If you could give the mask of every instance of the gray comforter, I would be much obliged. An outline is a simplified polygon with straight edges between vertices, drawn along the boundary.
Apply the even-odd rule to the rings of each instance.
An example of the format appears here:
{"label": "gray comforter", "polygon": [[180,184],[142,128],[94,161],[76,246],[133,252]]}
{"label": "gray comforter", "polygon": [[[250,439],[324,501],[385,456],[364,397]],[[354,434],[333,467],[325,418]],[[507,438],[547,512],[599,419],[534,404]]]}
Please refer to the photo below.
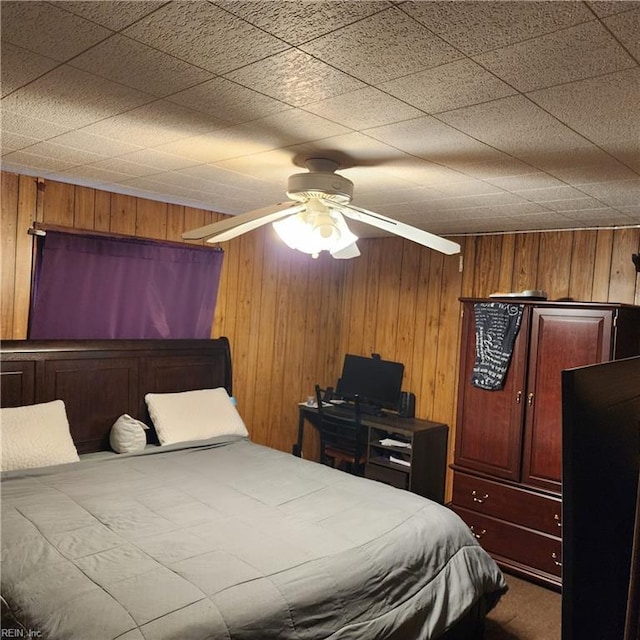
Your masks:
{"label": "gray comforter", "polygon": [[222,445],[161,448],[136,456],[119,456],[2,475],[2,597],[24,629],[49,640],[232,639],[236,640],[433,638],[445,631],[483,595],[504,589],[503,577],[494,562],[481,549],[467,528],[452,511],[418,496],[241,440]]}

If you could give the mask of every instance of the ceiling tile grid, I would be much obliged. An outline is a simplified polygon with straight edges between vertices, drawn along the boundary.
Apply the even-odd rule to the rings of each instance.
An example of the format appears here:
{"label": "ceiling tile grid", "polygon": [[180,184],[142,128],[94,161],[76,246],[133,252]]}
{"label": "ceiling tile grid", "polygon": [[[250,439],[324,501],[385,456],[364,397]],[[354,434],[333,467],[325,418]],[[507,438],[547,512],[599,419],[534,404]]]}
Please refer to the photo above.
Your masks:
{"label": "ceiling tile grid", "polygon": [[306,157],[332,157],[355,186],[354,203],[436,233],[473,233],[640,224],[640,38],[640,2],[614,1],[397,1],[175,0],[29,1],[1,0],[2,92],[1,108],[2,169],[233,214],[285,199],[287,176],[303,171]]}

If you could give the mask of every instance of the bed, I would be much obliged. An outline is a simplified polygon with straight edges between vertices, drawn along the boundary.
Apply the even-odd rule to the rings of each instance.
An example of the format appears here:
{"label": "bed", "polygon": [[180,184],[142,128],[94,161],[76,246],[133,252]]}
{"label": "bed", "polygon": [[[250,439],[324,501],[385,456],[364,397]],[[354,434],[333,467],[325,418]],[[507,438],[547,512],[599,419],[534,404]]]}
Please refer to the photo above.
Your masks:
{"label": "bed", "polygon": [[[232,405],[231,357],[227,339],[212,340],[136,341],[5,341],[2,345],[3,450],[10,445],[12,416],[63,408],[76,459],[2,471],[2,591],[3,629],[51,640],[144,640],[192,639],[267,640],[309,639],[408,640],[482,638],[484,616],[507,589],[502,574],[459,518],[447,508],[415,495],[250,442],[237,409],[220,411],[179,404],[190,440],[167,443],[168,419],[161,402],[196,401],[196,389]],[[123,415],[148,426],[141,449],[122,453],[109,451],[113,426]],[[211,434],[189,431],[190,425],[219,420],[227,415]],[[49,420],[38,419],[24,422],[31,428],[50,429]]]}

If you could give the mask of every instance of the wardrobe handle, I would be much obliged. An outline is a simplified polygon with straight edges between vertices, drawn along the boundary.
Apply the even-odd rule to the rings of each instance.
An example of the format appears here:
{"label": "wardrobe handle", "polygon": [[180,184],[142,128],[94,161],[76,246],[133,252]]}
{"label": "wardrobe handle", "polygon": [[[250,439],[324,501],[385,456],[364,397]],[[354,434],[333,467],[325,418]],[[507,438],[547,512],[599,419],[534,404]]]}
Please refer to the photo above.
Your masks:
{"label": "wardrobe handle", "polygon": [[559,567],[562,567],[562,562],[558,561],[558,556],[554,551],[551,555],[555,565]]}
{"label": "wardrobe handle", "polygon": [[533,404],[534,397],[534,393],[532,392],[530,392],[527,396],[527,401],[529,406],[532,406]]}
{"label": "wardrobe handle", "polygon": [[470,525],[470,529],[474,537],[479,540],[486,534],[486,529],[480,529],[477,533],[475,530],[473,525]]}
{"label": "wardrobe handle", "polygon": [[554,520],[556,523],[558,527],[562,527],[561,518],[559,514],[554,514]]}
{"label": "wardrobe handle", "polygon": [[473,501],[477,503],[484,503],[485,501],[489,496],[489,494],[485,493],[484,493],[479,497],[478,491],[474,490],[471,493]]}
{"label": "wardrobe handle", "polygon": [[516,403],[519,404],[521,403],[522,396],[522,392],[523,391],[519,390],[516,395]]}

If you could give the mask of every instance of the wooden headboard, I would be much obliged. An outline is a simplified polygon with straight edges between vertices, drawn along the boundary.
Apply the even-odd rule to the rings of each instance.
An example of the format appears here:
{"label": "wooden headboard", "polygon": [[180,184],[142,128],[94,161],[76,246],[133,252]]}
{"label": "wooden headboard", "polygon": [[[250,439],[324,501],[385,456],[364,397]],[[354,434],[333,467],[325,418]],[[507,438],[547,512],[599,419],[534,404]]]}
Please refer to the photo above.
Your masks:
{"label": "wooden headboard", "polygon": [[[152,426],[144,399],[145,394],[177,392],[207,388],[225,387],[232,395],[232,374],[229,342],[225,337],[211,340],[8,340],[0,344],[0,401],[2,408],[40,403],[59,399],[64,401],[73,439],[79,454],[109,449],[109,429],[119,416],[126,413]],[[150,430],[150,442],[157,442],[154,430]]]}

